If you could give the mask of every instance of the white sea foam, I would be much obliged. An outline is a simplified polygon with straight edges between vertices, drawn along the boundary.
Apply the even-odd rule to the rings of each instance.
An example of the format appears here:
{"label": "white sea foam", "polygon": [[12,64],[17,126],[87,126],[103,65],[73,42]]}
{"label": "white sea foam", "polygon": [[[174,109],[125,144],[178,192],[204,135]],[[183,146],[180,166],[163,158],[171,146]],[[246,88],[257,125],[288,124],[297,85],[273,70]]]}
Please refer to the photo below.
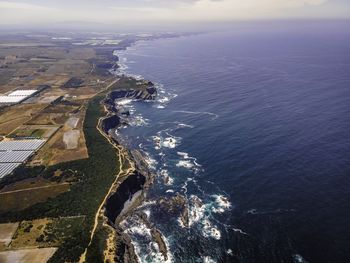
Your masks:
{"label": "white sea foam", "polygon": [[156,108],[160,109],[164,109],[166,107],[163,105],[155,105]]}
{"label": "white sea foam", "polygon": [[166,103],[170,101],[170,98],[166,96],[162,96],[164,97],[158,99],[157,101],[161,103]]}
{"label": "white sea foam", "polygon": [[167,148],[172,149],[177,147],[181,142],[182,137],[175,137],[168,133],[166,133],[168,137],[163,138],[161,135],[162,132],[158,132],[158,135],[156,136],[152,136],[155,146],[154,148],[157,150],[161,149],[162,148]]}
{"label": "white sea foam", "polygon": [[177,221],[180,227],[185,228],[187,227],[184,225],[182,219],[181,221],[181,217],[178,217]]}
{"label": "white sea foam", "polygon": [[143,116],[139,114],[140,115],[136,115],[129,119],[129,123],[131,126],[138,127],[145,126],[149,125],[149,119],[144,118]]}
{"label": "white sea foam", "polygon": [[164,180],[165,184],[168,185],[173,185],[174,181],[173,178],[170,177],[169,174],[168,170],[164,169],[161,169],[158,173]]}
{"label": "white sea foam", "polygon": [[150,201],[148,201],[142,202],[144,203],[137,208],[139,209],[143,209],[143,208],[156,205],[158,203],[154,200]]}
{"label": "white sea foam", "polygon": [[201,165],[197,163],[197,159],[193,157],[189,156],[189,154],[185,152],[177,152],[178,155],[182,157],[183,160],[179,160],[177,164],[176,165],[177,167],[181,167],[186,169],[194,171],[196,173],[200,171],[199,167],[201,167]]}
{"label": "white sea foam", "polygon": [[141,251],[141,249],[139,243],[135,242],[137,241],[131,240],[131,244],[133,245],[135,254],[137,258],[138,263],[139,262],[142,262],[141,259],[140,255]]}
{"label": "white sea foam", "polygon": [[232,256],[233,254],[233,253],[232,249],[227,249],[226,252],[227,254]]}
{"label": "white sea foam", "polygon": [[124,98],[126,99],[121,99],[117,100],[117,105],[122,105],[122,106],[130,104],[133,100],[132,99]]}
{"label": "white sea foam", "polygon": [[232,230],[241,234],[246,235],[248,234],[242,230],[238,228],[231,228]]}
{"label": "white sea foam", "polygon": [[165,192],[167,193],[174,193],[174,190],[170,189]]}
{"label": "white sea foam", "polygon": [[164,138],[164,139],[161,144],[164,147],[173,149],[173,147],[174,149],[177,145],[178,147],[179,141],[181,138],[172,136],[173,137],[168,137]]}
{"label": "white sea foam", "polygon": [[214,113],[208,112],[197,112],[189,111],[185,111],[179,110],[181,111],[174,111],[174,112],[186,114],[197,115],[206,115],[211,116],[212,121],[213,120],[218,118],[220,116]]}
{"label": "white sea foam", "polygon": [[212,259],[212,258],[208,256],[206,256],[202,257],[202,259],[203,263],[216,263],[216,261]]}
{"label": "white sea foam", "polygon": [[202,200],[198,197],[194,195],[191,195],[189,199],[189,226],[191,226],[204,218],[205,214],[206,207],[203,205]]}
{"label": "white sea foam", "polygon": [[144,153],[144,159],[147,164],[148,164],[149,168],[154,170],[156,169],[156,165],[159,163],[153,158],[152,158],[150,154],[146,152],[142,152]]}
{"label": "white sea foam", "polygon": [[149,218],[151,213],[150,209],[147,209],[143,211],[147,216]]}
{"label": "white sea foam", "polygon": [[158,244],[155,242],[150,242],[148,246],[148,255],[143,256],[142,259],[144,259],[140,262],[144,262],[165,263],[169,263],[174,261],[173,256],[170,251],[169,244],[169,243],[166,238],[162,234],[162,238],[165,243],[167,247],[167,259],[166,261],[163,255],[160,251]]}
{"label": "white sea foam", "polygon": [[168,179],[166,183],[166,185],[170,186],[174,184],[174,179],[170,177],[168,177]]}
{"label": "white sea foam", "polygon": [[201,166],[198,162],[197,164],[197,159],[194,157],[189,156],[189,154],[185,152],[177,152],[178,155],[182,157],[184,158],[182,159],[188,160],[192,160],[193,164],[198,167],[202,167]]}
{"label": "white sea foam", "polygon": [[214,206],[212,211],[215,213],[222,213],[230,209],[232,206],[230,202],[227,197],[225,197],[222,195],[215,195],[211,196],[214,197],[215,201],[215,206]]}
{"label": "white sea foam", "polygon": [[181,160],[175,165],[178,167],[182,167],[188,169],[192,169],[194,166],[194,164],[189,160]]}
{"label": "white sea foam", "polygon": [[153,136],[151,137],[154,142],[155,146],[154,148],[157,150],[159,150],[161,147],[161,137],[159,136]]}
{"label": "white sea foam", "polygon": [[297,254],[293,255],[294,262],[297,263],[308,263],[300,254]]}
{"label": "white sea foam", "polygon": [[127,228],[124,232],[126,232],[128,234],[134,235],[136,234],[142,236],[151,236],[151,232],[149,228],[143,223],[142,222],[138,222],[137,225],[134,225]]}
{"label": "white sea foam", "polygon": [[221,233],[217,228],[216,226],[213,226],[211,222],[207,219],[204,219],[202,223],[203,229],[202,227],[203,232],[203,236],[206,237],[211,237],[217,240],[220,240],[221,238]]}
{"label": "white sea foam", "polygon": [[179,128],[194,128],[194,126],[192,125],[190,125],[182,123],[178,123],[177,126]]}
{"label": "white sea foam", "polygon": [[181,156],[186,159],[190,157],[189,156],[188,153],[184,152],[177,152],[178,155]]}

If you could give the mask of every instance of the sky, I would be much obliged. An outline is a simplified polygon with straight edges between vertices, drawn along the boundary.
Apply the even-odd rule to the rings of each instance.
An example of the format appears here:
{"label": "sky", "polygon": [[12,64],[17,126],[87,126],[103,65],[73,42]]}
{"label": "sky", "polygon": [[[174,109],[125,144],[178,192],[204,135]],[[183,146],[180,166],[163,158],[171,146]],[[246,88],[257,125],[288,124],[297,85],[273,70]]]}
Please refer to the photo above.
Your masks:
{"label": "sky", "polygon": [[350,0],[94,0],[20,0],[16,1],[12,0],[8,0],[4,1],[0,0],[0,26],[7,25],[20,25],[46,23],[66,23],[71,21],[110,24],[128,24],[132,25],[172,23],[225,22],[232,21],[288,19],[350,19]]}

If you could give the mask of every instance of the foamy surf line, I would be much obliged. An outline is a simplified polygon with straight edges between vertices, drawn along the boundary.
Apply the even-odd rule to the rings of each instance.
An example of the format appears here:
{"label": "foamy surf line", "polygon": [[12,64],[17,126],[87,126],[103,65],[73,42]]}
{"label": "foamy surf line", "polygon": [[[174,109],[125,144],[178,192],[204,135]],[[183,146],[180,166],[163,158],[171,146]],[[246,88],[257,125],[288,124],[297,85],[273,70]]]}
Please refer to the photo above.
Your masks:
{"label": "foamy surf line", "polygon": [[214,113],[208,112],[197,112],[189,111],[177,110],[172,112],[179,113],[187,114],[196,115],[207,115],[212,117],[212,120],[214,120],[218,118],[219,116],[219,115]]}

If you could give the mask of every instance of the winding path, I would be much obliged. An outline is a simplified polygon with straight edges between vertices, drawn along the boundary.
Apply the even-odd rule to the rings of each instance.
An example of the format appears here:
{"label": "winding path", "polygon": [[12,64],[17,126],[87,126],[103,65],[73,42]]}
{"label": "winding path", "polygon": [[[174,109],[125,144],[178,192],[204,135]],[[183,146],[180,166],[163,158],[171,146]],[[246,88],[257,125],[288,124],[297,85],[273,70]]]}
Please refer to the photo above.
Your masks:
{"label": "winding path", "polygon": [[[106,135],[104,131],[100,129],[100,124],[104,117],[100,117],[98,123],[95,128],[100,132],[100,134],[104,136],[113,147],[117,149],[118,153],[120,167],[119,168],[119,172],[116,176],[116,178],[109,189],[97,211],[95,216],[93,229],[92,229],[88,246],[86,247],[84,252],[81,256],[79,262],[80,263],[82,263],[86,261],[86,254],[88,249],[91,244],[97,228],[100,214],[103,207],[105,203],[112,191],[120,176],[124,174],[125,175],[127,175],[132,172],[135,171],[135,167],[133,162],[129,158],[128,154],[125,154],[125,151],[123,147],[119,145],[116,145],[111,139],[111,138]],[[111,86],[115,84],[119,79],[117,79],[107,86],[104,91],[108,90]],[[125,160],[127,160],[127,162],[130,166],[129,168],[124,171],[124,165],[123,165]],[[105,110],[106,112],[106,107]]]}

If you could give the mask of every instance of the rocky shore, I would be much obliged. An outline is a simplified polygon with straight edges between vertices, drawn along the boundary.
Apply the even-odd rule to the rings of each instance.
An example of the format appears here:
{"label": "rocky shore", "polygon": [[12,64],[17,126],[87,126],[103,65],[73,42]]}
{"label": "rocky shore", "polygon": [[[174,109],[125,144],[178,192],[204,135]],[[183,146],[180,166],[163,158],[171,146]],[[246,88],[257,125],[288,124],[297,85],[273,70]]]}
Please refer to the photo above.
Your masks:
{"label": "rocky shore", "polygon": [[[147,163],[141,153],[136,150],[128,150],[124,148],[127,156],[129,170],[117,182],[113,190],[108,196],[104,206],[104,220],[112,227],[115,232],[116,240],[114,258],[116,262],[138,262],[134,247],[130,238],[124,229],[120,226],[120,222],[135,211],[135,209],[145,200],[147,190],[153,182],[154,176],[150,171]],[[143,80],[139,80],[126,76],[120,76],[119,80],[103,100],[103,104],[107,113],[105,117],[101,118],[99,127],[109,139],[111,143],[118,147],[122,147],[114,131],[121,125],[128,125],[128,119],[129,113],[117,107],[116,99],[128,99],[148,101],[156,99],[157,91],[152,82],[148,82]],[[145,215],[138,212],[134,214],[139,217],[144,223],[150,227],[153,239],[158,245],[160,251],[167,261],[167,247],[159,230],[150,223]]]}
{"label": "rocky shore", "polygon": [[[154,183],[155,175],[151,173],[147,163],[141,152],[124,148],[129,164],[128,172],[120,178],[105,202],[104,211],[104,220],[114,229],[117,239],[114,256],[116,262],[139,262],[136,254],[134,245],[128,233],[128,229],[124,227],[122,222],[129,217],[134,219],[144,225],[150,230],[150,234],[153,242],[157,244],[159,252],[165,261],[169,260],[168,252],[168,248],[163,235],[160,231],[149,219],[145,213],[137,209],[147,199],[147,190]],[[110,138],[111,143],[121,146],[120,141],[115,131],[121,126],[128,125],[129,117],[130,113],[118,105],[118,100],[128,99],[146,101],[151,101],[155,99],[157,95],[157,91],[152,82],[141,80],[137,80],[131,77],[123,75],[107,95],[103,102],[107,115],[101,119],[100,126],[101,130]],[[177,192],[175,196],[167,198],[163,197],[155,200],[161,214],[167,214],[174,217],[179,218],[179,223],[186,228],[190,226],[188,198]],[[197,207],[203,206],[197,199],[192,202]],[[163,178],[165,182],[167,178]]]}

